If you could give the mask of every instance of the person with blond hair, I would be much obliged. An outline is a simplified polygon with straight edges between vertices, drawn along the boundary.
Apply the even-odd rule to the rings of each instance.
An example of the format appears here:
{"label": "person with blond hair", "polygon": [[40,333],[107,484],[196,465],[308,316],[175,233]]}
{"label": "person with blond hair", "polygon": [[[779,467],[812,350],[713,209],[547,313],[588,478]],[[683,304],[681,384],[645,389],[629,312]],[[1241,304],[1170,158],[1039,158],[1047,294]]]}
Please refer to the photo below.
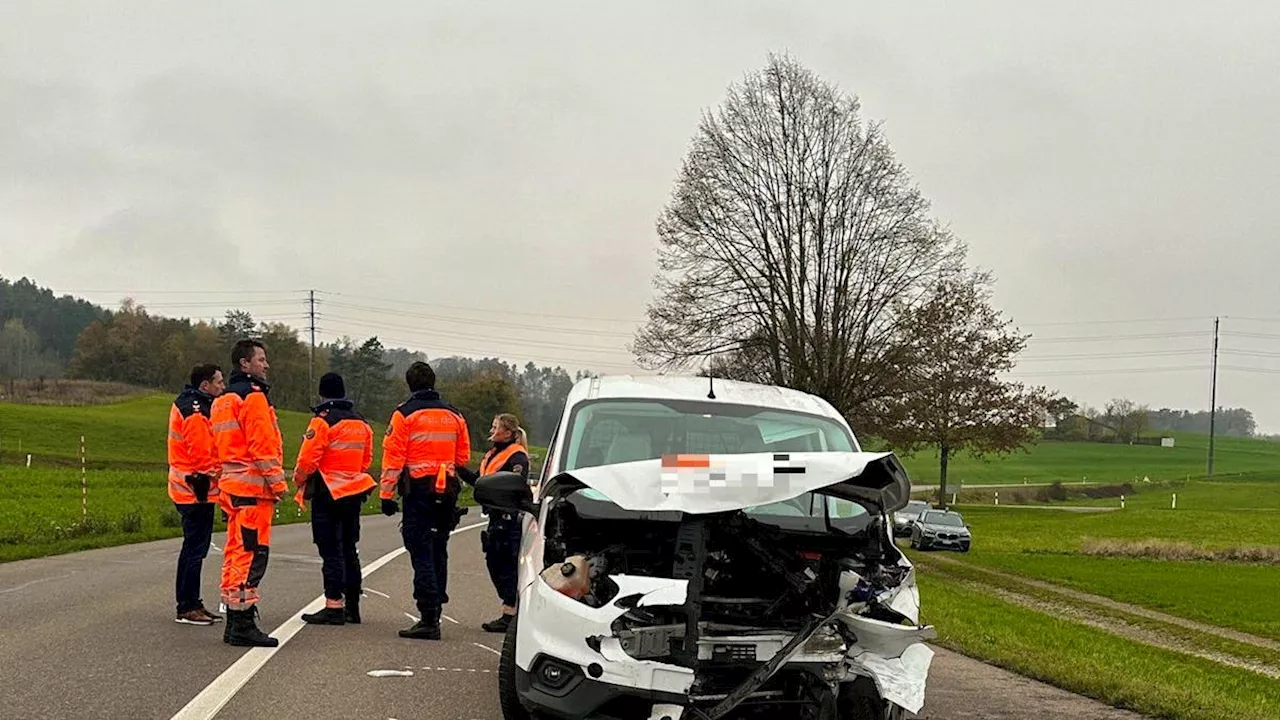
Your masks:
{"label": "person with blond hair", "polygon": [[[518,561],[521,541],[522,521],[517,513],[499,511],[495,508],[485,508],[489,520],[487,529],[481,532],[481,543],[489,573],[502,605],[500,617],[481,626],[486,632],[505,633],[516,611],[518,574]],[[483,476],[503,471],[521,474],[527,482],[529,475],[529,458],[526,432],[522,429],[515,415],[505,413],[494,416],[489,437],[491,445],[480,464],[479,475]]]}

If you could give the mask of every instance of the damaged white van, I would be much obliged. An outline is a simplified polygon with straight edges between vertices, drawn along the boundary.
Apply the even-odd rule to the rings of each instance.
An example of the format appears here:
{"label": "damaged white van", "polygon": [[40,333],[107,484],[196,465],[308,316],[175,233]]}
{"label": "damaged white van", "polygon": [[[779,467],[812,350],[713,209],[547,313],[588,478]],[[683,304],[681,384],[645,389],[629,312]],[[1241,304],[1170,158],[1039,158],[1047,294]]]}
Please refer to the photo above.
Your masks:
{"label": "damaged white van", "polygon": [[862,452],[848,424],[827,402],[789,389],[692,377],[626,377],[583,379],[571,391],[536,488],[510,472],[486,476],[476,482],[477,501],[524,513],[518,615],[505,636],[498,687],[505,720],[560,718],[611,720],[711,720],[725,718],[832,720],[900,718],[921,709],[932,652],[924,641],[934,637],[933,628],[918,625],[919,600],[913,567],[893,543],[892,514],[910,499],[909,479],[894,455]]}

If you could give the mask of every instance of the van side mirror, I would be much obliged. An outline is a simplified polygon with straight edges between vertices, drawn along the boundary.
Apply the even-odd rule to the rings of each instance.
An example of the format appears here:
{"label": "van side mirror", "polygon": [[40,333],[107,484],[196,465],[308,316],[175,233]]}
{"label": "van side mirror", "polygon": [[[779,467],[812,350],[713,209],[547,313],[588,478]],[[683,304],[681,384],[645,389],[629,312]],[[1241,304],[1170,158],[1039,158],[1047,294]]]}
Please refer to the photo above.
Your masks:
{"label": "van side mirror", "polygon": [[506,512],[523,512],[536,515],[539,507],[533,502],[532,490],[525,479],[519,474],[511,472],[498,472],[477,478],[474,489],[474,497],[478,504]]}

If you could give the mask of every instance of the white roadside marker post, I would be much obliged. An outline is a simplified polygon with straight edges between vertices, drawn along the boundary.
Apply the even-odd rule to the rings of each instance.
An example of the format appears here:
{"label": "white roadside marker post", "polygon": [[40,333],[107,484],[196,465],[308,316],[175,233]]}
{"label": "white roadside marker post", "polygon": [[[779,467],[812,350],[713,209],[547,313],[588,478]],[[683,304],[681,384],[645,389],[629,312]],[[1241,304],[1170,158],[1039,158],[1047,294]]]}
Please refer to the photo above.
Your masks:
{"label": "white roadside marker post", "polygon": [[81,442],[82,478],[82,520],[87,520],[87,480],[86,465],[85,436],[80,437]]}

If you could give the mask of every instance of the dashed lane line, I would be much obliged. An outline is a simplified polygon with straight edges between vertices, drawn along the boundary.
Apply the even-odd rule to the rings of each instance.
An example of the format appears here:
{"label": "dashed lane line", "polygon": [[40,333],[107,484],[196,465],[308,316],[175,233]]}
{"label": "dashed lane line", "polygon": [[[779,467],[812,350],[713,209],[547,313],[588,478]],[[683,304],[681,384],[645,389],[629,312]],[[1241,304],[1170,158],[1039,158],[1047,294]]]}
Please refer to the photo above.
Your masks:
{"label": "dashed lane line", "polygon": [[[280,641],[275,648],[254,647],[247,651],[173,716],[171,720],[211,720],[257,672],[305,626],[301,615],[320,611],[324,604],[323,593],[270,633]],[[366,577],[406,552],[405,548],[401,547],[380,557],[362,569],[362,577]],[[486,523],[477,523],[452,530],[451,536],[484,526]]]}

